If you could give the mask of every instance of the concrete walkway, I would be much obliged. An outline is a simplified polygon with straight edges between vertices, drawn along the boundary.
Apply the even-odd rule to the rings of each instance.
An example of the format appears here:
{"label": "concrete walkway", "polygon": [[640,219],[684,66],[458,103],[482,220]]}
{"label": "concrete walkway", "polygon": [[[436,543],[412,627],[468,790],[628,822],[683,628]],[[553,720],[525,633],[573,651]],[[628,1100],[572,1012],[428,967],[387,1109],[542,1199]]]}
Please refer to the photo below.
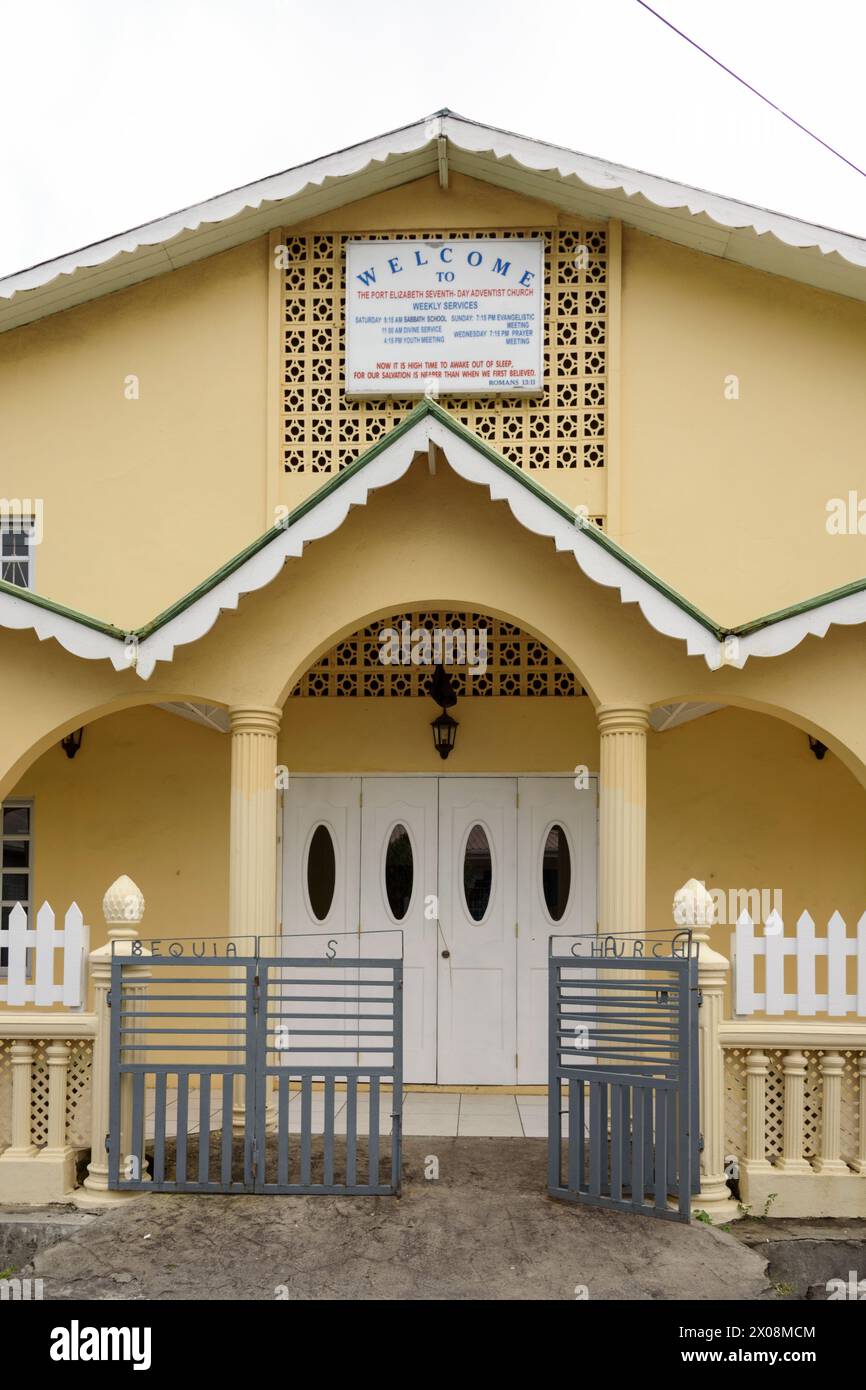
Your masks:
{"label": "concrete walkway", "polygon": [[[36,1257],[30,1271],[45,1280],[45,1299],[340,1300],[371,1299],[432,1300],[655,1299],[751,1300],[770,1296],[763,1258],[731,1236],[700,1223],[688,1225],[552,1202],[545,1194],[546,1143],[541,1139],[426,1137],[406,1140],[403,1198],[146,1195],[101,1212],[97,1220]],[[438,1179],[424,1177],[438,1168]]]}
{"label": "concrete walkway", "polygon": [[[542,1095],[511,1095],[496,1093],[409,1092],[404,1095],[403,1132],[405,1136],[544,1138],[547,1134],[547,1098]],[[177,1125],[177,1093],[169,1087],[166,1108],[166,1134],[174,1137]],[[324,1126],[324,1103],[321,1092],[314,1092],[312,1106],[312,1133],[322,1134]],[[298,1132],[300,1120],[300,1089],[289,1092],[289,1121],[292,1132]],[[345,1133],[346,1094],[338,1092],[335,1097],[336,1133]],[[146,1099],[145,1137],[152,1140],[154,1131],[155,1093],[150,1091]],[[189,1105],[187,1129],[190,1134],[198,1133],[199,1126],[198,1096],[194,1093]],[[211,1129],[218,1130],[221,1124],[222,1099],[218,1092],[211,1100]],[[358,1107],[359,1133],[367,1133],[366,1097],[361,1094]],[[380,1133],[389,1134],[391,1129],[390,1106],[384,1104],[380,1111]],[[567,1116],[563,1122],[567,1133]]]}

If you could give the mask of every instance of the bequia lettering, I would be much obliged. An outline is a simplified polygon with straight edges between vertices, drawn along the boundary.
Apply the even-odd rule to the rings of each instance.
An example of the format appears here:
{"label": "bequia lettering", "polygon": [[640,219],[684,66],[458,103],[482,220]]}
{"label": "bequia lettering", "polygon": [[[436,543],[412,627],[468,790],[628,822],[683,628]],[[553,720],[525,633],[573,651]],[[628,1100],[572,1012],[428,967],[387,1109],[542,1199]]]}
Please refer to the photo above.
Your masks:
{"label": "bequia lettering", "polygon": [[220,957],[236,957],[238,953],[237,942],[224,940],[178,941],[164,942],[160,940],[150,940],[149,945],[151,956],[166,956],[179,957],[188,956],[203,958],[207,956]]}

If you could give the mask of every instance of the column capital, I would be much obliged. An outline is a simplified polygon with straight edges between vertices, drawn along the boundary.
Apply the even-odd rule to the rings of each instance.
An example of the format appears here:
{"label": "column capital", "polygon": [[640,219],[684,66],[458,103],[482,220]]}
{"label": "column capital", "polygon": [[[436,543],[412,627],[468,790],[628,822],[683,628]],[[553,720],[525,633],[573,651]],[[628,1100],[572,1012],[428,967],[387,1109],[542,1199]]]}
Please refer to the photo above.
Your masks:
{"label": "column capital", "polygon": [[632,705],[600,705],[596,712],[599,731],[601,735],[621,733],[644,734],[649,730],[649,709],[647,705],[636,704]]}
{"label": "column capital", "polygon": [[279,734],[283,712],[281,707],[264,705],[231,706],[228,711],[230,720],[231,734],[269,734],[275,736]]}

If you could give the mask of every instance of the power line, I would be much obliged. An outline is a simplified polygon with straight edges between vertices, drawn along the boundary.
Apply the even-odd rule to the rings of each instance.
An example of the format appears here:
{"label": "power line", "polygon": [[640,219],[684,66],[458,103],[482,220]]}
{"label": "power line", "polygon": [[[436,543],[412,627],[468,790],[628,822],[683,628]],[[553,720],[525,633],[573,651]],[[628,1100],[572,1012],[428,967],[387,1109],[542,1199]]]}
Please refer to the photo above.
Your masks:
{"label": "power line", "polygon": [[860,175],[866,177],[865,171],[783,109],[677,27],[672,22],[656,11],[644,0],[635,0],[639,5],[659,20],[675,33],[784,118]]}

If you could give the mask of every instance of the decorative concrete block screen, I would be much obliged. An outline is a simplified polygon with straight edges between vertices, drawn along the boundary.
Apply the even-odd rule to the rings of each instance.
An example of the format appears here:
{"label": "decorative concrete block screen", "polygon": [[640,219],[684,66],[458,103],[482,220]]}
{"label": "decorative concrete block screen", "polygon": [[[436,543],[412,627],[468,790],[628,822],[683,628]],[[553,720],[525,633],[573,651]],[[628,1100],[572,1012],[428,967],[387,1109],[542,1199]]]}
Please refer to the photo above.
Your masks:
{"label": "decorative concrete block screen", "polygon": [[348,235],[325,233],[285,237],[288,254],[283,287],[283,460],[286,473],[335,473],[384,437],[417,403],[417,397],[347,399],[344,389],[345,248],[347,240],[467,240],[489,238],[543,238],[545,250],[545,292],[544,391],[540,396],[471,398],[442,394],[440,402],[470,430],[518,466],[530,469],[597,469],[605,466],[606,426],[606,355],[608,344],[608,248],[606,228],[575,223],[569,229],[402,231]]}
{"label": "decorative concrete block screen", "polygon": [[480,613],[415,611],[392,614],[342,640],[307,671],[292,692],[294,696],[374,697],[379,696],[425,696],[432,672],[430,666],[382,664],[380,633],[389,627],[401,633],[404,622],[412,631],[421,628],[443,632],[473,629],[478,633],[483,629],[487,634],[486,671],[469,675],[464,665],[447,665],[458,698],[477,696],[532,696],[569,697],[586,695],[570,670],[542,642],[513,625]]}

